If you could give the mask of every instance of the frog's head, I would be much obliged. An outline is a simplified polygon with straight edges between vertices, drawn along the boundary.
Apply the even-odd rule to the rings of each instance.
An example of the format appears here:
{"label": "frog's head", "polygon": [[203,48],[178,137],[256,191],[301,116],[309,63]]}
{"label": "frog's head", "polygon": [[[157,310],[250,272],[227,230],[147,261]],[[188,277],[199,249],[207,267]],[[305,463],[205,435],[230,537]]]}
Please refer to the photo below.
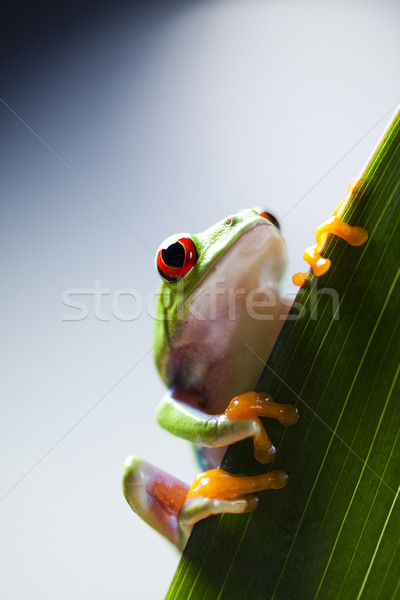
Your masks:
{"label": "frog's head", "polygon": [[229,290],[244,288],[248,291],[257,288],[276,288],[281,277],[286,263],[286,248],[276,219],[268,213],[259,209],[248,209],[239,212],[217,223],[202,233],[195,235],[183,233],[170,236],[160,245],[156,255],[156,266],[162,279],[156,311],[155,332],[155,357],[158,367],[168,348],[180,334],[184,325],[194,315],[193,304],[204,290],[210,291],[219,281],[220,285],[216,293],[220,307]]}

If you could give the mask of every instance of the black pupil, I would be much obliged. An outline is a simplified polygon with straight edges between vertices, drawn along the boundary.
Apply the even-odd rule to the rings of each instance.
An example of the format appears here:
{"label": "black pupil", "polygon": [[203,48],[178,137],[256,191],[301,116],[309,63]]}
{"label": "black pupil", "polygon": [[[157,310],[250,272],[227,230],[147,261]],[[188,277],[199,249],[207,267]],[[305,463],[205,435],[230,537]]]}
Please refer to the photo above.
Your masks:
{"label": "black pupil", "polygon": [[280,225],[276,217],[270,213],[266,211],[267,216],[268,214],[268,219],[279,229],[280,229]]}
{"label": "black pupil", "polygon": [[185,252],[184,248],[182,244],[177,242],[172,244],[167,248],[162,250],[161,256],[165,264],[170,267],[175,267],[179,268],[183,266],[185,258]]}

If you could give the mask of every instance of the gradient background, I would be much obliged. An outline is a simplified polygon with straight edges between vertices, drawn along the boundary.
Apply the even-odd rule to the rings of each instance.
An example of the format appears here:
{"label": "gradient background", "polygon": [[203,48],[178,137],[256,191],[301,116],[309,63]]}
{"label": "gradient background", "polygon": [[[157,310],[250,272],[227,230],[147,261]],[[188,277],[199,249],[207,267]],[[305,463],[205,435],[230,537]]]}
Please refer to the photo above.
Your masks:
{"label": "gradient background", "polygon": [[[111,6],[71,3],[12,4],[2,18],[1,121],[1,317],[2,357],[0,439],[1,464],[0,497],[0,593],[5,599],[163,599],[179,559],[178,552],[131,513],[119,486],[124,457],[135,452],[190,483],[196,470],[188,444],[159,429],[153,413],[164,390],[152,362],[152,319],[145,308],[137,320],[126,323],[112,316],[111,297],[120,288],[134,288],[145,300],[159,286],[152,255],[163,238],[178,231],[198,232],[243,206],[264,205],[281,218],[291,260],[282,288],[293,294],[290,275],[303,267],[302,251],[313,242],[315,226],[327,217],[346,192],[348,182],[359,173],[400,98],[399,60],[399,3],[395,1],[217,1],[116,3]],[[77,312],[63,305],[62,292],[69,288],[92,288],[96,280],[111,291],[102,301],[103,321],[95,318],[94,297],[86,296],[89,313],[85,320],[73,322],[61,319]],[[119,306],[127,313],[136,309],[132,298],[124,297]]]}

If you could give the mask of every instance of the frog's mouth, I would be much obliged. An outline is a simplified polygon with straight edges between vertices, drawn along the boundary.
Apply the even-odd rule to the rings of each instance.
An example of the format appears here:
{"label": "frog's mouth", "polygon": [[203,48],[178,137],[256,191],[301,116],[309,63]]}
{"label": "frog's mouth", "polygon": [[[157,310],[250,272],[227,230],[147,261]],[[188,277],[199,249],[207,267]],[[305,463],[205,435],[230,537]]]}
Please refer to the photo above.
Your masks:
{"label": "frog's mouth", "polygon": [[222,253],[218,257],[205,275],[190,292],[177,308],[177,313],[184,308],[199,319],[208,320],[234,308],[238,298],[242,295],[254,295],[264,290],[276,291],[286,264],[287,255],[285,243],[278,229],[266,220],[258,220],[246,230]]}

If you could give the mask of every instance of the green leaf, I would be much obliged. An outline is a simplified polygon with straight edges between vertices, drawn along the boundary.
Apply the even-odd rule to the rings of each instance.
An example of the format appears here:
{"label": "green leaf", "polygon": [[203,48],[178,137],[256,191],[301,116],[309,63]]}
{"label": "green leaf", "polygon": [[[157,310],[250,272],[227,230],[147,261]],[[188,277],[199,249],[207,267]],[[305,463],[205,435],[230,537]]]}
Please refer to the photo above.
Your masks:
{"label": "green leaf", "polygon": [[[319,278],[311,275],[297,297],[291,315],[298,315],[301,309],[305,316],[287,321],[257,388],[271,393],[276,401],[295,403],[300,411],[300,421],[296,426],[285,428],[272,421],[266,421],[267,431],[279,449],[272,468],[283,468],[290,476],[287,488],[260,493],[260,507],[250,515],[211,517],[195,526],[166,599],[249,599],[366,599],[383,600],[400,598],[400,412],[399,408],[400,302],[399,269],[400,247],[400,116],[398,112],[362,174],[343,217],[346,222],[367,228],[369,241],[356,249],[335,236],[330,236],[324,252],[332,261],[331,270]],[[246,440],[230,448],[222,465],[229,471],[253,474],[266,471],[254,460],[251,442]]]}

